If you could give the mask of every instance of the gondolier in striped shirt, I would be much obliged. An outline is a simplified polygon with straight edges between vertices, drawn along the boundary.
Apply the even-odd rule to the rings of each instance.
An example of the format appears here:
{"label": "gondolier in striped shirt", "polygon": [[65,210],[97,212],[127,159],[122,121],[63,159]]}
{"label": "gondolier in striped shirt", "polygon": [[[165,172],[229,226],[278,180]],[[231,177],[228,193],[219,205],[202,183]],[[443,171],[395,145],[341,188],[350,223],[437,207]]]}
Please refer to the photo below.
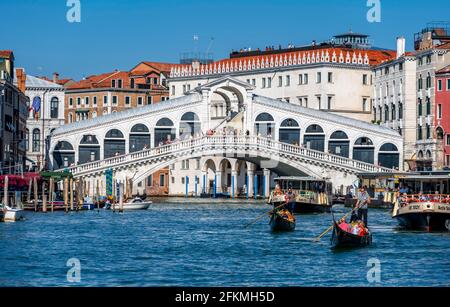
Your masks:
{"label": "gondolier in striped shirt", "polygon": [[365,187],[363,187],[365,186],[361,187],[357,195],[357,202],[355,208],[356,212],[357,210],[358,219],[362,221],[365,225],[365,227],[368,227],[368,205],[370,204],[371,200],[370,196]]}

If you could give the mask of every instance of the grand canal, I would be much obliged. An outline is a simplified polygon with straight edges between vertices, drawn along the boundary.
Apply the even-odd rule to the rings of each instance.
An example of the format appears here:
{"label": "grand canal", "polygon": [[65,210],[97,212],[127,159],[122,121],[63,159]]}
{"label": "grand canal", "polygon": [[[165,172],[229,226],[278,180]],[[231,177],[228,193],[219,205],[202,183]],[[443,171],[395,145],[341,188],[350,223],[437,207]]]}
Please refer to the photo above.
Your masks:
{"label": "grand canal", "polygon": [[[450,233],[439,233],[431,234],[399,231],[387,210],[371,210],[369,216],[375,243],[371,248],[348,251],[334,252],[330,250],[329,235],[319,243],[312,243],[311,239],[318,235],[331,224],[331,215],[315,215],[298,217],[297,231],[290,233],[274,234],[269,231],[268,219],[261,220],[250,228],[244,229],[246,224],[271,208],[261,202],[243,201],[217,201],[171,199],[167,200],[156,200],[150,210],[120,214],[102,210],[78,213],[30,214],[27,221],[13,224],[0,223],[0,286],[275,286],[450,286]],[[66,275],[69,268],[66,264],[69,258],[78,258],[81,263],[81,282],[75,284],[67,282]],[[378,259],[381,264],[381,283],[369,283],[367,276],[369,259]],[[346,208],[335,207],[340,216],[347,212]]]}

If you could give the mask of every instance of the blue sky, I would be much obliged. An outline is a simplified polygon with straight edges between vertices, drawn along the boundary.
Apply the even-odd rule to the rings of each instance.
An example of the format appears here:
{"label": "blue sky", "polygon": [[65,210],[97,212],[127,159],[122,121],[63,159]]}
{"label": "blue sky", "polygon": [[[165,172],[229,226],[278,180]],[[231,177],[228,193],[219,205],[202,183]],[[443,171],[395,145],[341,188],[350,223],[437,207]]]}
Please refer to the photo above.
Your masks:
{"label": "blue sky", "polygon": [[[79,79],[84,76],[119,69],[128,70],[142,60],[172,62],[178,62],[181,53],[198,50],[204,52],[214,37],[211,51],[216,59],[226,58],[231,50],[245,47],[262,48],[268,45],[308,44],[313,40],[321,41],[328,39],[335,34],[351,30],[369,34],[377,46],[395,49],[395,38],[403,34],[407,39],[408,49],[412,49],[413,34],[425,26],[427,22],[449,20],[450,0],[424,0],[381,0],[382,10],[381,23],[368,23],[366,17],[368,9],[364,0],[208,0],[81,0],[81,23],[68,23],[66,19],[68,8],[65,0],[0,0],[3,29],[0,41],[0,49],[12,49],[16,57],[16,66],[25,68],[28,74],[49,76],[56,70],[63,76]],[[199,42],[194,42],[194,34],[199,35]]]}

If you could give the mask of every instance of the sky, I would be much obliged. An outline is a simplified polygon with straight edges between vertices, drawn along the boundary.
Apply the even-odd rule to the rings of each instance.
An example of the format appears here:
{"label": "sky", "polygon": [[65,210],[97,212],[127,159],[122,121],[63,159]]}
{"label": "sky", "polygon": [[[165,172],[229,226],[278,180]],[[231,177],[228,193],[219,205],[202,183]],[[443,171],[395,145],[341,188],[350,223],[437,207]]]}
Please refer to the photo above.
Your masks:
{"label": "sky", "polygon": [[16,58],[16,67],[24,67],[28,75],[49,76],[58,71],[61,77],[68,77],[78,80],[86,76],[116,70],[129,70],[141,61],[178,62],[181,54],[185,52],[212,52],[216,60],[228,57],[231,51],[247,47],[263,49],[267,46],[307,45],[314,41],[328,40],[334,35],[350,30],[370,35],[376,46],[395,49],[395,37],[404,36],[407,41],[407,49],[412,51],[414,34],[419,31],[430,21],[450,21],[450,0],[381,0],[381,22],[370,23],[367,19],[367,0],[183,0],[81,0],[81,23],[69,23],[66,16],[68,11],[67,0],[0,0],[0,9],[3,27],[0,39],[0,50],[13,50]]}

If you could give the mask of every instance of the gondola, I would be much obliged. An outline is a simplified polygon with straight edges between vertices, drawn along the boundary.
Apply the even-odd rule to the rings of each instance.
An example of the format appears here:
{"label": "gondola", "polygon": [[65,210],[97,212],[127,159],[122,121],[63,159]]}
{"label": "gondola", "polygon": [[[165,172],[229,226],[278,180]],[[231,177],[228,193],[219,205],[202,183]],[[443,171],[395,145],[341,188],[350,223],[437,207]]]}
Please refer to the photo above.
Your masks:
{"label": "gondola", "polygon": [[269,222],[272,231],[275,232],[279,232],[294,231],[296,226],[296,221],[294,216],[292,215],[293,220],[290,220],[284,213],[283,215],[283,210],[280,210],[276,211],[271,214],[270,223]]}
{"label": "gondola", "polygon": [[340,228],[338,222],[334,218],[333,214],[333,232],[331,240],[332,248],[336,249],[341,248],[358,248],[370,246],[372,243],[372,234],[369,229],[369,234],[362,236],[355,235]]}

